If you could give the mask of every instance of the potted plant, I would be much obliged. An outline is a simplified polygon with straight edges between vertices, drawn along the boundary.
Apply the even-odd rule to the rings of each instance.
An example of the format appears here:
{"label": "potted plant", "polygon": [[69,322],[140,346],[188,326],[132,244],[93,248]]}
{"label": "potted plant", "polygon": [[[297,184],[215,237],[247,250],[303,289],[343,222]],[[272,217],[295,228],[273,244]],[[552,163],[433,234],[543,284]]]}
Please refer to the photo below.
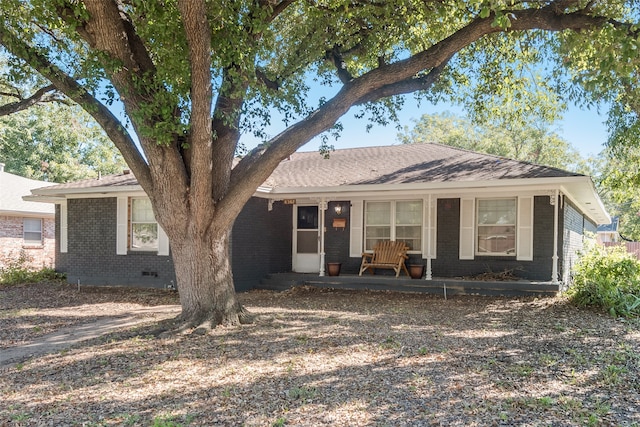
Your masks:
{"label": "potted plant", "polygon": [[409,273],[411,278],[414,279],[419,279],[423,277],[424,273],[424,265],[422,264],[410,264],[409,267]]}
{"label": "potted plant", "polygon": [[327,272],[329,276],[338,276],[340,273],[341,267],[341,263],[337,262],[330,262],[328,263],[327,264]]}

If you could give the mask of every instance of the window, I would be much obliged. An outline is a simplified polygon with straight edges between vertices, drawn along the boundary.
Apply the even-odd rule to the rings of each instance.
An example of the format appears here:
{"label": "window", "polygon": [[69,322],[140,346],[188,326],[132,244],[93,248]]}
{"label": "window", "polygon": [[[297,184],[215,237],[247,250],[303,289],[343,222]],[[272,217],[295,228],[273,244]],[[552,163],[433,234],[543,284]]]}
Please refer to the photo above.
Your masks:
{"label": "window", "polygon": [[42,220],[38,218],[23,218],[23,236],[24,244],[31,245],[42,245]]}
{"label": "window", "polygon": [[158,227],[149,198],[132,198],[131,201],[130,242],[132,250],[153,251],[158,250]]}
{"label": "window", "polygon": [[517,204],[515,198],[505,198],[503,199],[477,199],[477,229],[476,254],[481,255],[516,255],[516,208]]}
{"label": "window", "polygon": [[391,202],[366,202],[365,223],[365,250],[372,250],[376,243],[385,240],[391,240]]}
{"label": "window", "polygon": [[366,202],[365,207],[365,250],[373,250],[373,248],[379,241],[390,240],[402,241],[408,245],[410,251],[418,252],[421,251],[422,228],[422,220],[423,216],[422,201],[416,201],[376,202]]}

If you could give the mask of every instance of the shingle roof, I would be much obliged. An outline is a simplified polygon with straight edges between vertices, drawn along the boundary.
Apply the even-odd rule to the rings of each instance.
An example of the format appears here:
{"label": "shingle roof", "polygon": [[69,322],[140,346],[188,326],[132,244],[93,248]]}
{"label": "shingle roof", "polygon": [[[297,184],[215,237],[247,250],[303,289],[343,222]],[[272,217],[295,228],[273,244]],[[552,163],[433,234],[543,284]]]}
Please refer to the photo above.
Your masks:
{"label": "shingle roof", "polygon": [[399,184],[429,182],[450,182],[485,181],[513,179],[582,176],[567,171],[470,151],[434,143],[384,146],[334,150],[326,160],[317,152],[295,152],[290,159],[282,162],[265,183],[268,187],[328,187],[345,185],[380,184]]}
{"label": "shingle roof", "polygon": [[50,204],[23,201],[22,197],[31,194],[31,189],[39,188],[53,184],[41,181],[33,180],[2,171],[0,171],[0,212],[14,212],[20,214],[38,214],[53,215],[55,207]]}
{"label": "shingle roof", "polygon": [[598,225],[596,232],[616,232],[618,231],[619,221],[619,217],[613,217],[610,224]]}
{"label": "shingle roof", "polygon": [[[417,184],[424,187],[471,188],[491,183],[492,187],[496,186],[523,185],[522,179],[535,179],[529,183],[539,186],[547,184],[556,186],[562,182],[562,191],[568,193],[573,201],[597,223],[609,223],[610,219],[589,177],[555,168],[537,165],[433,143],[424,144],[398,145],[334,150],[326,160],[317,152],[297,152],[279,165],[257,192],[262,195],[293,195],[347,191],[365,191],[367,185],[391,185],[390,190],[396,185]],[[66,197],[72,194],[85,194],[142,191],[133,174],[129,173],[75,182],[34,190],[32,199],[52,202],[52,198]]]}
{"label": "shingle roof", "polygon": [[93,178],[76,181],[60,184],[46,188],[49,190],[63,193],[67,190],[73,190],[84,189],[89,190],[93,188],[112,187],[112,188],[136,186],[138,185],[138,181],[132,173],[129,172],[112,175],[106,175],[99,178]]}
{"label": "shingle roof", "polygon": [[[329,187],[349,185],[421,183],[434,182],[462,182],[533,178],[583,176],[577,174],[553,168],[470,151],[434,143],[382,146],[361,148],[341,149],[331,152],[329,158],[324,158],[318,151],[294,153],[289,159],[282,161],[263,186],[274,188],[298,188]],[[89,191],[93,188],[112,188],[137,186],[137,180],[132,173],[104,176],[99,179],[90,179],[62,184],[47,188],[47,193],[64,193],[69,190]]]}

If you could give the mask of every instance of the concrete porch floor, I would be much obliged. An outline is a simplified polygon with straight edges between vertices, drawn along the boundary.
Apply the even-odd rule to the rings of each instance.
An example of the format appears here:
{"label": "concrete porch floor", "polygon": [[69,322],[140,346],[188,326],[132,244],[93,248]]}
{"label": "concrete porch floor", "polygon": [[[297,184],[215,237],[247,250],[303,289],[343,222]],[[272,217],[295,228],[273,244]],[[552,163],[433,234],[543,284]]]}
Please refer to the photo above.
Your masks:
{"label": "concrete porch floor", "polygon": [[256,289],[278,290],[282,291],[297,286],[305,285],[325,288],[381,290],[437,294],[450,296],[455,295],[508,296],[554,296],[558,294],[561,284],[554,284],[550,282],[535,282],[523,280],[513,281],[479,281],[450,278],[435,278],[429,281],[422,279],[412,279],[406,276],[397,277],[390,275],[371,275],[366,273],[361,276],[349,274],[342,274],[338,276],[320,276],[316,273],[278,273],[269,275],[260,281]]}

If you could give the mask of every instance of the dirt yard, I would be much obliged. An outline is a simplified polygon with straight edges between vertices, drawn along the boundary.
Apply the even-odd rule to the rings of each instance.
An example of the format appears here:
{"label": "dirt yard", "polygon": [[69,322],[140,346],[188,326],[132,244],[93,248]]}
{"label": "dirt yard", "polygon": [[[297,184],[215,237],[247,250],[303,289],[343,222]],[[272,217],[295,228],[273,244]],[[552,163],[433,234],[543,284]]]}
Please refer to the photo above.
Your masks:
{"label": "dirt yard", "polygon": [[[243,304],[258,317],[253,325],[217,329],[206,335],[195,334],[158,338],[158,318],[149,313],[135,328],[129,328],[58,351],[0,367],[0,426],[492,426],[640,426],[640,323],[570,306],[563,298],[529,299],[474,297],[452,297],[445,301],[441,296],[384,292],[323,290],[298,287],[288,292],[255,291],[239,295]],[[176,295],[162,291],[103,288],[78,288],[68,285],[44,284],[0,289],[0,349],[27,344],[59,329],[121,315],[132,310],[178,303]]]}

